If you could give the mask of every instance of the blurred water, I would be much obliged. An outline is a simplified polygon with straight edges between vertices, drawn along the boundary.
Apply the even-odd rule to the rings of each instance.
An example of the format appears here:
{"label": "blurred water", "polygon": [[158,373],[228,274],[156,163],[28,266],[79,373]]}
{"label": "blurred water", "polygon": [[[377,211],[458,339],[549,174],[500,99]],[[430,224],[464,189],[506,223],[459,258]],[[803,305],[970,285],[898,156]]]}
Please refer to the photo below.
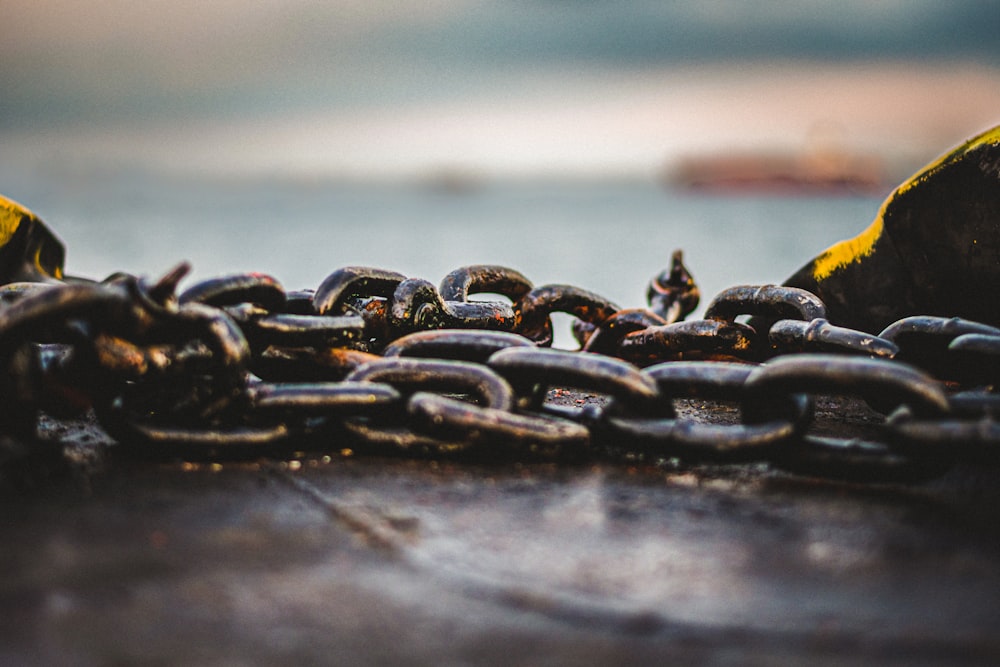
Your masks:
{"label": "blurred water", "polygon": [[5,174],[4,193],[39,213],[67,244],[67,272],[97,278],[118,270],[148,275],[158,274],[182,259],[194,263],[193,279],[249,270],[271,273],[290,289],[314,287],[331,271],[345,265],[373,265],[438,282],[449,270],[470,263],[500,263],[520,270],[536,284],[572,283],[608,297],[623,307],[643,306],[648,280],[668,264],[671,251],[682,247],[688,265],[702,289],[702,308],[721,288],[740,283],[779,282],[824,248],[863,229],[877,212],[879,197],[810,197],[714,196],[673,191],[645,182],[497,183],[458,192],[420,185],[356,185],[270,181],[197,181],[130,174],[34,177]]}

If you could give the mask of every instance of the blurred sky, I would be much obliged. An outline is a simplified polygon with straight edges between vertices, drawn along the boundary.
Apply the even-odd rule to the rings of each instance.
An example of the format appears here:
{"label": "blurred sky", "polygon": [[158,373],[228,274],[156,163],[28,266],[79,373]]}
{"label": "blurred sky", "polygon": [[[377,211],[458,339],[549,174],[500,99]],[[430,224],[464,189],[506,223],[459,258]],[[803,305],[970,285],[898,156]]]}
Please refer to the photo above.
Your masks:
{"label": "blurred sky", "polygon": [[221,174],[290,174],[300,176],[398,177],[464,169],[485,175],[650,175],[680,155],[708,151],[802,147],[818,134],[852,149],[873,150],[893,160],[923,160],[1000,120],[1000,7],[995,2],[970,0],[841,0],[837,2],[706,0],[694,2],[595,0],[427,0],[405,3],[358,0],[0,0],[4,29],[0,49],[0,163],[41,169],[138,168]]}

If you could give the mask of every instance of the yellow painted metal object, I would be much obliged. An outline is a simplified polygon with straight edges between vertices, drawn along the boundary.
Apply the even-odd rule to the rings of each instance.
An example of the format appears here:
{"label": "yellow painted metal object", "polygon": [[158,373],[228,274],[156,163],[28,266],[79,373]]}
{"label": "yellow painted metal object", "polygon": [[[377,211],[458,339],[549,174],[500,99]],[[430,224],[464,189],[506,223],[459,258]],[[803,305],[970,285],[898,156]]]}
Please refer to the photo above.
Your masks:
{"label": "yellow painted metal object", "polygon": [[0,284],[24,281],[49,281],[62,279],[65,251],[62,243],[34,213],[16,202],[0,195]]}
{"label": "yellow painted metal object", "polygon": [[934,161],[895,189],[882,205],[873,223],[857,237],[838,243],[816,257],[786,281],[787,285],[803,288],[817,294],[826,304],[830,322],[875,333],[902,317],[919,314],[963,317],[1000,326],[1000,125],[971,139]]}

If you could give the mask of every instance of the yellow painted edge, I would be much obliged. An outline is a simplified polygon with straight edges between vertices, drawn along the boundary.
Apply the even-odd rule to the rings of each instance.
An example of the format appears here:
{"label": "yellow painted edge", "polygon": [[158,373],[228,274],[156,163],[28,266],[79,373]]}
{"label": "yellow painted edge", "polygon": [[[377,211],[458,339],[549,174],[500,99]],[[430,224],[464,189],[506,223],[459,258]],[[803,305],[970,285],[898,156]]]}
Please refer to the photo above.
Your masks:
{"label": "yellow painted edge", "polygon": [[851,239],[843,241],[829,248],[815,259],[813,263],[813,276],[816,281],[820,282],[828,277],[835,271],[853,262],[857,262],[873,253],[875,244],[881,235],[883,228],[882,212],[885,205],[871,225],[859,235]]}
{"label": "yellow painted edge", "polygon": [[942,169],[964,157],[970,151],[986,144],[1000,144],[1000,126],[996,126],[977,135],[928,164],[894,190],[882,204],[877,216],[870,226],[855,238],[843,241],[829,248],[813,261],[813,278],[818,282],[827,278],[835,271],[872,254],[875,246],[883,231],[885,213],[888,207],[897,196],[915,187]]}
{"label": "yellow painted edge", "polygon": [[0,246],[6,245],[14,235],[24,218],[31,220],[35,220],[36,216],[26,208],[14,201],[0,195]]}
{"label": "yellow painted edge", "polygon": [[1000,144],[1000,126],[996,126],[970,139],[927,165],[903,183],[890,195],[889,199],[914,187],[948,165],[960,159],[968,152],[981,146],[989,144]]}

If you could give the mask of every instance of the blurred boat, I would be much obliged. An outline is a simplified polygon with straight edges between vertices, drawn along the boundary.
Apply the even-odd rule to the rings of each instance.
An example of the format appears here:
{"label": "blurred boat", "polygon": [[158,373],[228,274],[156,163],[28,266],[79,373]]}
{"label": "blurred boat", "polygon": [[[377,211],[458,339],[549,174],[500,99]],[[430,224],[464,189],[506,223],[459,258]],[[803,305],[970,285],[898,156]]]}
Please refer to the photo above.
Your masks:
{"label": "blurred boat", "polygon": [[485,180],[483,175],[474,169],[466,167],[443,167],[426,172],[417,182],[429,190],[443,194],[456,195],[463,195],[471,193],[483,187]]}
{"label": "blurred boat", "polygon": [[667,172],[665,180],[671,185],[687,189],[741,193],[754,192],[784,194],[868,194],[884,192],[891,186],[883,160],[873,155],[828,148],[795,152],[747,152],[690,156],[681,159]]}

